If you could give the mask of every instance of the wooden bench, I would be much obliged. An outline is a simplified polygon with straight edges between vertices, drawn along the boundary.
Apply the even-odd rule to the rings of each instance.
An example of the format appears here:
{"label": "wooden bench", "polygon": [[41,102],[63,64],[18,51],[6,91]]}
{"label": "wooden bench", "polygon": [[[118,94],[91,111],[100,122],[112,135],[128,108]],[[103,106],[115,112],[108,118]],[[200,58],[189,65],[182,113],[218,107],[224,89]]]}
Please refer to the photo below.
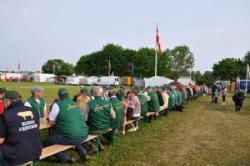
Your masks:
{"label": "wooden bench", "polygon": [[156,115],[156,112],[147,112],[146,116],[151,116]]}
{"label": "wooden bench", "polygon": [[23,164],[19,165],[16,166],[33,166],[33,161],[30,161]]}

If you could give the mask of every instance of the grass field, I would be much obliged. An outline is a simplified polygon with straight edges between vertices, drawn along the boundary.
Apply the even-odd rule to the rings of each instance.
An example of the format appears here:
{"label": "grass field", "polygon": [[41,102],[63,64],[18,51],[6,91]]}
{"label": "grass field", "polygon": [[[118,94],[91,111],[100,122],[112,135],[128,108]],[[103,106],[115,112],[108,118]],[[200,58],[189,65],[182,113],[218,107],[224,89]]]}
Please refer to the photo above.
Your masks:
{"label": "grass field", "polygon": [[[160,117],[155,121],[140,128],[139,132],[128,133],[124,136],[118,136],[115,147],[107,146],[105,151],[101,152],[99,156],[93,155],[86,165],[94,166],[105,165],[109,166],[114,165],[162,165],[162,166],[169,165],[214,165],[218,166],[225,165],[239,166],[244,165],[250,165],[250,98],[247,99],[241,112],[234,112],[234,107],[231,101],[231,96],[228,97],[226,105],[217,104],[217,105],[210,103],[210,97],[205,96],[189,102],[185,107],[185,112],[172,112],[166,117]],[[26,97],[29,93],[29,88],[32,84],[31,83],[9,84],[4,83],[9,87],[14,87],[18,90]],[[57,85],[45,84],[41,84],[47,87],[45,93],[47,100],[56,96]],[[49,158],[38,163],[42,166],[53,165],[63,165],[61,164],[52,162],[54,158]],[[69,87],[71,93],[76,93],[79,87]],[[77,158],[77,154],[73,151],[67,151],[69,153]]]}

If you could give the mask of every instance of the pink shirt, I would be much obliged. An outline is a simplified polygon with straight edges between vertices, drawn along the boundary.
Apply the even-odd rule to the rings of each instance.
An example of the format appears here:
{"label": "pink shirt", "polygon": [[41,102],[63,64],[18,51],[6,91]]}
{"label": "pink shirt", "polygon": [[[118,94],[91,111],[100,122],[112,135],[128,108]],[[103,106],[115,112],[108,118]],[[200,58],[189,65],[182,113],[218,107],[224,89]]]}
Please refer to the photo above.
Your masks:
{"label": "pink shirt", "polygon": [[133,115],[131,116],[135,117],[139,117],[141,113],[141,107],[139,99],[137,96],[135,96],[131,98],[128,100],[128,103],[129,107],[133,109]]}

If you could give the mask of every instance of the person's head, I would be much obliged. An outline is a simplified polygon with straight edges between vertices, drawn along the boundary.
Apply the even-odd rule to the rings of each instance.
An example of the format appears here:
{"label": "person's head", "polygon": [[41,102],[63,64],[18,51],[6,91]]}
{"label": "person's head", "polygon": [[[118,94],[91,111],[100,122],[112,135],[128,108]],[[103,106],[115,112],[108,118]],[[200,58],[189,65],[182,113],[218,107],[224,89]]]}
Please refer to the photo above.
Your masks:
{"label": "person's head", "polygon": [[0,100],[3,100],[7,89],[4,87],[0,87]]}
{"label": "person's head", "polygon": [[62,100],[69,97],[69,93],[67,89],[65,88],[60,88],[57,93],[57,94],[59,98],[59,100]]}
{"label": "person's head", "polygon": [[112,96],[116,96],[116,91],[114,90],[110,90],[108,93],[109,98],[114,97]]}
{"label": "person's head", "polygon": [[96,96],[103,96],[103,92],[104,92],[102,87],[100,86],[95,86],[93,89],[93,95]]}
{"label": "person's head", "polygon": [[124,92],[125,91],[125,87],[126,86],[122,85],[120,86],[120,90]]}
{"label": "person's head", "polygon": [[86,96],[90,94],[89,89],[85,87],[82,87],[80,91],[81,96],[82,95],[86,95]]}
{"label": "person's head", "polygon": [[32,86],[31,92],[32,96],[36,97],[34,98],[39,98],[43,96],[43,94],[44,88],[39,86],[34,86],[33,88]]}
{"label": "person's head", "polygon": [[137,95],[137,91],[134,89],[133,88],[130,92],[129,96],[132,97],[136,96]]}
{"label": "person's head", "polygon": [[9,90],[5,92],[4,104],[5,108],[8,108],[12,103],[16,101],[21,100],[21,96],[17,91],[11,90]]}
{"label": "person's head", "polygon": [[146,89],[147,89],[147,92],[152,92],[152,87],[148,86]]}

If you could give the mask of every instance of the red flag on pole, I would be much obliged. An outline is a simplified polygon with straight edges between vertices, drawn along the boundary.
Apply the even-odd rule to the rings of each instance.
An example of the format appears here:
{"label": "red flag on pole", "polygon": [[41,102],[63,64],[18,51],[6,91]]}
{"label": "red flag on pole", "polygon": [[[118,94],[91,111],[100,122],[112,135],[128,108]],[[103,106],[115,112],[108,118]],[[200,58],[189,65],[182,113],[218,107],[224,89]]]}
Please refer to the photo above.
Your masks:
{"label": "red flag on pole", "polygon": [[18,63],[18,71],[20,71],[21,65],[19,60]]}
{"label": "red flag on pole", "polygon": [[161,48],[160,39],[158,27],[157,25],[156,30],[156,41],[157,47],[157,51],[161,52]]}

